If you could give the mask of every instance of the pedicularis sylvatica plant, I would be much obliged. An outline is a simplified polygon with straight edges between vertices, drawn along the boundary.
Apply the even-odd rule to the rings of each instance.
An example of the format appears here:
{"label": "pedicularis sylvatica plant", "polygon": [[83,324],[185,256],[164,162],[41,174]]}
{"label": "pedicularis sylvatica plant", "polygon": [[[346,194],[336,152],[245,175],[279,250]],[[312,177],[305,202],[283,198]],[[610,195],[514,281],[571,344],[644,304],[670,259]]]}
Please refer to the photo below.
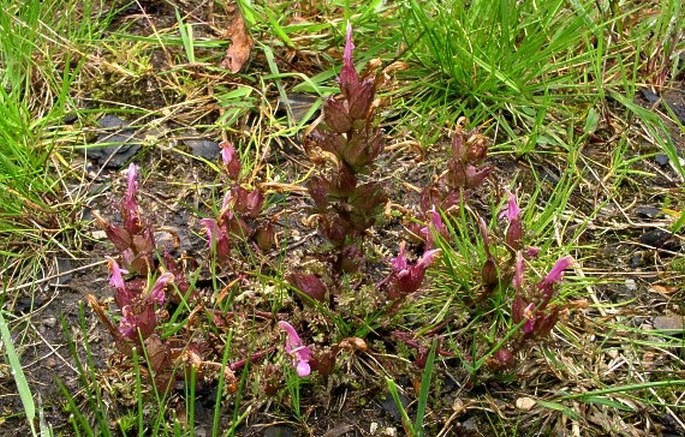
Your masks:
{"label": "pedicularis sylvatica plant", "polygon": [[305,144],[311,155],[321,151],[325,157],[322,162],[332,162],[328,170],[312,177],[307,185],[314,207],[321,233],[335,249],[335,259],[331,260],[336,272],[351,272],[359,270],[364,262],[363,243],[364,234],[376,221],[381,209],[388,199],[381,183],[374,181],[360,182],[361,176],[371,174],[376,159],[384,149],[384,136],[374,117],[377,105],[375,76],[370,73],[362,77],[357,72],[352,60],[353,47],[351,26],[348,25],[342,68],[338,79],[343,96],[329,98],[323,105],[323,120],[308,137]]}
{"label": "pedicularis sylvatica plant", "polygon": [[220,262],[224,264],[229,264],[232,247],[236,244],[248,244],[266,252],[273,247],[275,235],[272,221],[259,218],[264,206],[265,196],[259,188],[248,189],[241,185],[240,175],[242,166],[236,151],[231,143],[225,141],[220,144],[222,150],[221,154],[224,164],[226,174],[229,180],[229,188],[225,194],[220,210],[216,219],[206,218],[201,221],[207,232],[210,248]]}
{"label": "pedicularis sylvatica plant", "polygon": [[[338,338],[338,333],[314,336],[295,314],[251,310],[241,313],[237,303],[228,309],[220,304],[230,288],[249,284],[254,274],[243,271],[245,254],[257,250],[266,257],[277,242],[275,229],[279,216],[267,213],[267,194],[258,186],[248,186],[237,150],[229,141],[221,142],[223,194],[220,210],[201,220],[208,243],[209,259],[202,266],[210,270],[215,286],[218,275],[216,265],[228,284],[223,290],[203,289],[188,278],[198,278],[197,263],[188,262],[187,256],[179,259],[156,245],[154,229],[142,214],[137,199],[139,168],[132,163],[128,170],[126,191],[119,208],[123,224],[114,224],[96,213],[96,219],[119,254],[107,258],[116,309],[109,311],[92,295],[87,296],[90,304],[115,339],[119,351],[134,358],[134,348],[144,347],[155,382],[169,383],[191,365],[207,379],[222,369],[230,387],[235,388],[233,371],[251,362],[266,361],[262,374],[266,392],[275,393],[285,373],[278,369],[278,363],[293,367],[300,378],[333,373],[339,353],[364,353],[370,349],[361,337]],[[390,249],[398,251],[395,257],[384,257],[386,275],[378,277],[378,257],[365,243],[390,197],[375,170],[386,140],[376,117],[379,102],[375,95],[381,82],[373,72],[359,74],[353,63],[352,29],[348,24],[342,66],[338,79],[341,93],[325,100],[322,120],[305,140],[306,149],[317,171],[306,184],[312,204],[301,215],[310,217],[329,248],[314,255],[323,267],[314,272],[295,271],[284,276],[304,302],[302,311],[316,311],[319,305],[327,306],[325,313],[353,324],[364,317],[349,312],[356,294],[375,297],[360,304],[368,314],[384,317],[379,326],[390,325],[399,308],[420,292],[433,264],[440,259],[453,236],[444,220],[452,220],[475,193],[485,194],[487,184],[496,184],[492,167],[485,165],[489,140],[477,131],[466,132],[460,119],[454,132],[445,171],[422,190],[406,230],[408,242],[402,241]],[[491,294],[498,290],[511,297],[510,317],[516,332],[507,334],[509,341],[490,351],[490,364],[495,370],[511,367],[522,344],[548,336],[565,306],[553,303],[563,273],[572,263],[571,257],[561,257],[546,276],[526,284],[526,263],[538,257],[538,248],[526,246],[527,236],[515,194],[505,190],[508,198],[499,220],[506,225],[501,231],[490,231],[484,219],[478,217],[473,239],[482,239],[485,258],[478,274],[482,285],[473,284],[478,305],[486,305]],[[240,360],[220,366],[222,339],[237,316],[272,324],[272,343],[257,352],[245,345]],[[397,341],[417,351],[415,363],[422,367],[429,351],[425,338],[392,328],[386,340]],[[458,355],[438,345],[435,352],[447,358]],[[434,338],[444,336],[442,330],[430,329]],[[373,256],[375,270],[368,269]],[[183,329],[176,327],[185,316]]]}

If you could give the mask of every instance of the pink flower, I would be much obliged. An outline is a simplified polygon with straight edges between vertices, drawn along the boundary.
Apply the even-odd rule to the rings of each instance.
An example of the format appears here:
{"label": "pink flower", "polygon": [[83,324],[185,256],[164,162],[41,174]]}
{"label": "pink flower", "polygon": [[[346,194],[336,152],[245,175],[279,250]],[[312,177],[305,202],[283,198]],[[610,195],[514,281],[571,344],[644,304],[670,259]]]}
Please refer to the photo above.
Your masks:
{"label": "pink flower", "polygon": [[207,233],[210,250],[214,251],[219,260],[224,261],[228,260],[230,253],[230,239],[228,233],[225,228],[225,226],[219,226],[215,220],[207,218],[201,220],[201,224],[205,227]]}
{"label": "pink flower", "polygon": [[448,232],[447,228],[442,220],[441,214],[436,210],[434,205],[429,212],[431,217],[431,219],[427,226],[420,229],[420,233],[425,239],[425,245],[426,249],[432,249],[435,244],[434,238],[434,234],[440,235],[447,238]]}
{"label": "pink flower", "polygon": [[500,214],[500,217],[506,217],[509,222],[512,222],[519,219],[522,211],[518,205],[514,194],[508,190],[505,190],[508,196],[508,200],[507,209]]}
{"label": "pink flower", "polygon": [[138,188],[138,182],[137,180],[140,168],[140,167],[132,163],[131,163],[128,169],[127,176],[127,192],[126,192],[124,204],[127,209],[132,209],[137,207],[136,200],[136,196]]}
{"label": "pink flower", "polygon": [[128,271],[121,269],[117,262],[113,258],[109,257],[104,257],[107,259],[109,268],[110,268],[112,275],[109,281],[110,285],[119,291],[125,290],[125,283],[122,274],[128,274]]}
{"label": "pink flower", "polygon": [[286,342],[285,344],[286,352],[293,357],[293,365],[295,365],[297,372],[300,377],[308,376],[311,372],[309,362],[312,357],[312,352],[310,348],[303,345],[299,336],[293,327],[287,322],[279,320],[278,325],[282,330],[286,331]]}
{"label": "pink flower", "polygon": [[222,158],[226,167],[227,172],[232,179],[237,179],[240,174],[241,168],[241,163],[239,159],[238,155],[235,149],[232,144],[228,141],[223,141],[220,145]]}
{"label": "pink flower", "polygon": [[522,329],[524,336],[540,338],[548,335],[558,320],[561,307],[550,303],[555,293],[554,285],[561,281],[564,271],[572,264],[573,260],[571,256],[565,256],[557,261],[545,278],[540,281],[529,297],[523,296],[523,254],[519,251],[517,255],[514,278],[512,282],[517,293],[512,306],[512,318],[516,324],[526,320]]}
{"label": "pink flower", "polygon": [[545,278],[538,284],[538,288],[542,291],[545,297],[549,296],[550,300],[553,293],[553,285],[561,281],[564,271],[571,266],[573,259],[571,256],[565,256],[557,261],[552,268]]}
{"label": "pink flower", "polygon": [[153,286],[153,287],[147,297],[149,302],[157,304],[159,306],[163,306],[166,296],[164,291],[169,282],[174,281],[174,275],[169,272],[165,272],[159,277],[158,277]]}
{"label": "pink flower", "polygon": [[517,204],[515,195],[507,190],[508,198],[509,196],[507,209],[500,214],[500,217],[505,216],[509,222],[509,227],[508,227],[505,240],[509,247],[514,250],[519,250],[521,247],[521,242],[523,235],[523,229],[521,221],[521,213],[522,211]]}
{"label": "pink flower", "polygon": [[405,255],[406,248],[404,243],[401,244],[399,255],[391,260],[391,264],[393,269],[390,273],[377,287],[389,284],[389,290],[388,294],[389,298],[394,299],[414,292],[418,290],[422,284],[425,277],[425,273],[429,266],[434,262],[435,258],[441,251],[440,249],[427,250],[414,265],[409,265],[408,261]]}

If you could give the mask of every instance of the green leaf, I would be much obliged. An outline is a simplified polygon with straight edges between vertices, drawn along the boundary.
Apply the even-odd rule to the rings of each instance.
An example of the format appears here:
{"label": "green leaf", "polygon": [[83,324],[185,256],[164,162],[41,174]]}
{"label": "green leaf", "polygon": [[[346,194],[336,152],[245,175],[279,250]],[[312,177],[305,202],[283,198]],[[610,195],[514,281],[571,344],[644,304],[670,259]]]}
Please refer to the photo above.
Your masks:
{"label": "green leaf", "polygon": [[590,108],[588,112],[584,128],[584,134],[590,134],[595,132],[598,126],[599,122],[599,115],[594,108]]}
{"label": "green leaf", "polygon": [[634,412],[636,410],[629,406],[624,404],[607,398],[595,396],[591,396],[583,399],[584,402],[602,405],[606,406],[622,411],[630,412]]}
{"label": "green leaf", "polygon": [[537,404],[549,409],[558,411],[570,418],[575,420],[579,420],[581,419],[579,415],[569,408],[565,406],[555,402],[536,400]]}

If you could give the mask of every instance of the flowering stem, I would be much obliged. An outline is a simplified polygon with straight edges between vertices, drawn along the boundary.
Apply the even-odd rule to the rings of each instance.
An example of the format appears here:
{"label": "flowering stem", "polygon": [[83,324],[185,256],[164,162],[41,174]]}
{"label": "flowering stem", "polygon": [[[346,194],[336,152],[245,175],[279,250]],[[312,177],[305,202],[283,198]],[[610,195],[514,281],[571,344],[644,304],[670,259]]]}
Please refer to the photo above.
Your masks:
{"label": "flowering stem", "polygon": [[263,359],[267,355],[271,353],[276,349],[272,346],[264,350],[254,353],[248,357],[234,362],[229,364],[228,367],[231,371],[235,371],[240,369],[248,363],[252,363],[259,360]]}

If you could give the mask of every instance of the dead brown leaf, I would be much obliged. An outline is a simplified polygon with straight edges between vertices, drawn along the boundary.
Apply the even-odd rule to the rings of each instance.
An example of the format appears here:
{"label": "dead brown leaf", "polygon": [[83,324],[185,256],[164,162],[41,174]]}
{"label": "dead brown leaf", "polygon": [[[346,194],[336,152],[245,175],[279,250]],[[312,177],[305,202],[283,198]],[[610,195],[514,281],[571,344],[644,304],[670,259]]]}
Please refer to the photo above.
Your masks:
{"label": "dead brown leaf", "polygon": [[224,34],[224,38],[230,39],[231,43],[221,64],[221,67],[228,69],[233,73],[238,73],[249,58],[254,43],[248,32],[243,18],[239,11],[236,11],[233,22]]}

